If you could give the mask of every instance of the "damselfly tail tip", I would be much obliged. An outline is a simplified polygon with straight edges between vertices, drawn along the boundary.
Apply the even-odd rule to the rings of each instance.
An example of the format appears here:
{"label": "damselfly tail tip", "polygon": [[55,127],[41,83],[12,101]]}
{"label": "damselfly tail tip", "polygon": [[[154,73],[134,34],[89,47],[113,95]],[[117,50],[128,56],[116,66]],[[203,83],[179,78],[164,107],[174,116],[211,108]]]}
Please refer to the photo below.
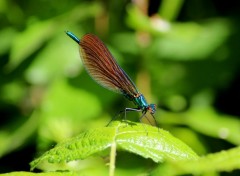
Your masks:
{"label": "damselfly tail tip", "polygon": [[65,29],[65,33],[76,42],[79,43],[80,43],[80,39],[71,32],[66,30]]}

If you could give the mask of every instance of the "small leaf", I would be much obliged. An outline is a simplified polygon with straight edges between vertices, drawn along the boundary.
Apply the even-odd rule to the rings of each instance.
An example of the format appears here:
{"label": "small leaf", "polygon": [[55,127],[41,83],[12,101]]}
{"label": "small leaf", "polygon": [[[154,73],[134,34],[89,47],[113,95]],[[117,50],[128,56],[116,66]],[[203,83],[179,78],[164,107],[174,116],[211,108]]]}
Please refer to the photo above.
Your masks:
{"label": "small leaf", "polygon": [[189,125],[191,128],[205,135],[206,135],[217,138],[223,139],[236,145],[240,144],[239,132],[240,134],[240,123],[238,119],[236,117],[227,115],[219,115],[214,109],[207,107],[203,107],[197,106],[199,107],[193,107],[184,115],[188,118],[186,118],[185,124]]}
{"label": "small leaf", "polygon": [[175,160],[196,159],[197,156],[188,146],[178,139],[174,137],[168,132],[162,129],[158,129],[158,128],[143,124],[137,124],[133,123],[135,124],[131,126],[122,125],[118,127],[118,133],[116,137],[117,145],[126,150],[140,155],[146,158],[150,158],[156,162],[161,162],[166,159]]}
{"label": "small leaf", "polygon": [[101,12],[101,5],[97,3],[81,3],[81,5],[77,6],[68,14],[63,15],[52,18],[42,21],[35,19],[26,19],[29,23],[25,30],[17,34],[14,33],[16,37],[15,38],[11,49],[9,62],[6,68],[7,70],[12,71],[34,53],[35,53],[43,47],[45,43],[49,41],[53,38],[57,31],[61,31],[63,36],[65,36],[63,31],[68,23],[80,22],[78,21],[84,20],[89,17],[94,17]]}
{"label": "small leaf", "polygon": [[[163,174],[164,175],[179,175],[188,174],[201,175],[205,173],[214,172],[227,171],[227,172],[231,171],[235,169],[240,169],[240,159],[239,161],[240,155],[240,147],[237,147],[232,149],[224,151],[219,152],[214,154],[210,154],[200,158],[198,160],[192,161],[186,161],[174,162],[170,161],[165,164],[161,166],[155,171],[153,175],[159,175],[159,173]],[[162,173],[165,172],[167,173]]]}
{"label": "small leaf", "polygon": [[[92,94],[83,90],[77,88],[71,85],[64,79],[57,79],[51,83],[46,94],[45,95],[41,105],[39,108],[40,109],[39,118],[41,119],[41,123],[39,125],[38,135],[39,134],[38,138],[41,142],[41,147],[52,145],[50,143],[54,141],[57,143],[72,136],[72,134],[78,134],[79,130],[80,130],[86,127],[86,122],[90,119],[97,117],[98,114],[101,113],[101,109],[99,100]],[[46,149],[41,148],[44,152]],[[91,110],[87,109],[91,106]],[[79,96],[81,98],[75,98]],[[79,113],[81,115],[79,118]]]}
{"label": "small leaf", "polygon": [[27,29],[17,35],[15,41],[12,46],[10,57],[10,61],[8,67],[8,69],[12,70],[16,67],[28,57],[32,54],[42,46],[44,42],[46,42],[52,34],[54,30],[55,26],[54,25],[54,21],[50,20],[42,22],[40,21],[34,23],[34,24],[29,25]]}
{"label": "small leaf", "polygon": [[78,176],[82,173],[76,172],[52,172],[40,173],[36,173],[21,171],[17,172],[13,172],[2,174],[0,174],[0,176],[37,176],[41,175],[42,176]]}
{"label": "small leaf", "polygon": [[73,138],[58,144],[58,145],[30,163],[32,170],[40,163],[46,160],[51,163],[56,163],[67,162],[79,159],[84,159],[94,154],[98,154],[102,153],[108,149],[114,143],[123,150],[125,150],[140,155],[145,158],[150,158],[156,162],[161,162],[164,160],[194,160],[199,157],[185,144],[178,139],[174,137],[168,132],[162,129],[160,129],[148,125],[130,122],[128,123],[123,123],[116,121],[118,122],[112,122],[110,126],[106,127],[88,130]]}
{"label": "small leaf", "polygon": [[169,31],[160,37],[155,37],[155,39],[150,47],[148,52],[156,58],[174,60],[200,60],[208,58],[209,56],[221,46],[222,46],[229,36],[231,32],[231,24],[228,20],[220,19],[213,19],[200,24],[191,22],[185,23],[172,23]]}

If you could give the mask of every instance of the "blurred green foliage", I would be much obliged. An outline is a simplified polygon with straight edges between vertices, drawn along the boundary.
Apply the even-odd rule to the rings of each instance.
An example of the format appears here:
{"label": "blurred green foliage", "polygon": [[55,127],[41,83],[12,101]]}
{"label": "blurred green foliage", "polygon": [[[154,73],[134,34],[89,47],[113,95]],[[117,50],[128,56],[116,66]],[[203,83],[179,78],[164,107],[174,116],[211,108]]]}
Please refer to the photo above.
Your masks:
{"label": "blurred green foliage", "polygon": [[[64,30],[70,30],[80,37],[87,33],[93,33],[99,36],[109,48],[119,64],[134,81],[139,89],[146,97],[149,103],[156,103],[159,107],[155,116],[160,127],[167,130],[192,148],[197,154],[202,155],[235,147],[240,144],[240,113],[239,106],[240,96],[239,71],[240,67],[239,32],[239,2],[227,1],[186,1],[180,0],[140,1],[49,1],[40,0],[32,1],[0,0],[0,9],[0,114],[1,118],[0,139],[0,173],[18,170],[29,170],[28,164],[35,157],[47,150],[60,141],[76,135],[82,131],[97,127],[104,127],[122,108],[135,107],[122,96],[106,90],[93,81],[86,72],[79,57],[78,46],[64,34]],[[156,168],[157,164],[132,154],[121,152],[117,155],[116,172],[120,175],[128,175],[147,174]],[[105,175],[107,170],[102,159],[97,158],[79,162],[84,174],[95,173],[95,175]],[[132,113],[128,115],[128,120],[138,120],[140,114]],[[52,170],[46,166],[43,171]],[[238,171],[227,173],[231,175]],[[213,176],[219,173],[211,172]]]}

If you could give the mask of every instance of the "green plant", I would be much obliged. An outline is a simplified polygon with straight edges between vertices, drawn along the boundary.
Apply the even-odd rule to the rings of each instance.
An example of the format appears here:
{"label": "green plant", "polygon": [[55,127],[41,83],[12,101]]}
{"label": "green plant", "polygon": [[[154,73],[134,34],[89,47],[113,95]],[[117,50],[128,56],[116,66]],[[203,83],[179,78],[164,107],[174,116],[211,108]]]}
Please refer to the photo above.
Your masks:
{"label": "green plant", "polygon": [[[17,1],[1,0],[0,5],[0,69],[0,114],[1,118],[0,139],[0,172],[8,175],[108,175],[110,171],[116,175],[215,175],[239,175],[239,136],[240,132],[239,107],[239,73],[240,65],[239,34],[238,5],[231,1],[188,1],[176,0],[150,1],[142,4],[138,1],[70,1]],[[127,122],[113,122],[109,127],[105,127],[115,114],[126,107],[134,107],[123,98],[97,85],[84,70],[79,57],[78,48],[65,34],[64,30],[70,30],[80,37],[87,33],[95,33],[106,44],[121,67],[126,71],[149,102],[157,104],[158,108],[155,116],[160,129],[134,122],[139,122],[137,113],[127,113]],[[12,172],[19,170],[30,171],[30,161],[32,168],[40,168],[42,173],[26,172]],[[77,145],[70,157],[66,145],[72,147]],[[156,143],[167,148],[154,150]],[[58,155],[51,155],[54,151]]]}

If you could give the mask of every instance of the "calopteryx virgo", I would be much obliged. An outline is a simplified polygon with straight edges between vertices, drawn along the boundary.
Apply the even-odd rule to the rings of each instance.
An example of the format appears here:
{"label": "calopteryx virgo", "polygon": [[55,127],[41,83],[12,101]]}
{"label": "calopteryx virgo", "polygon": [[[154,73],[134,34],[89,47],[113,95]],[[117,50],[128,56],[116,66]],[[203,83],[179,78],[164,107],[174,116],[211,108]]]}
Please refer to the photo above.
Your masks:
{"label": "calopteryx virgo", "polygon": [[124,112],[126,117],[126,111],[142,111],[142,115],[139,120],[141,121],[148,111],[152,115],[155,121],[155,119],[153,115],[156,110],[155,104],[148,104],[144,96],[138,90],[133,82],[123,69],[118,65],[116,61],[102,41],[96,36],[92,34],[87,34],[83,36],[81,40],[72,33],[73,32],[66,31],[66,34],[70,37],[76,42],[80,45],[80,56],[85,67],[90,76],[97,82],[104,87],[115,92],[123,94],[126,98],[134,103],[138,107],[134,108],[125,108]]}

